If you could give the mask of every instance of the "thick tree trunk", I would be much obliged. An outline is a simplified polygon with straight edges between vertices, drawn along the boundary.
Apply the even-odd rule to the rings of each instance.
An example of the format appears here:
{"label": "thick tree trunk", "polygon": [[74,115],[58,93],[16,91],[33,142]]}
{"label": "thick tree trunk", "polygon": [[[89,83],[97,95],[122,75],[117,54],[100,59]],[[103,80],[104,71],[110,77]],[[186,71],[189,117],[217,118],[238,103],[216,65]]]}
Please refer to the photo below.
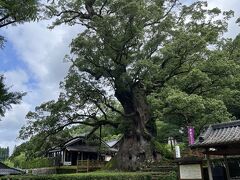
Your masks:
{"label": "thick tree trunk", "polygon": [[147,103],[146,96],[144,92],[144,89],[139,86],[135,86],[129,91],[116,91],[116,96],[121,103],[127,116],[125,119],[124,126],[126,127],[125,132],[122,143],[121,142],[120,148],[115,160],[115,164],[116,168],[124,170],[128,170],[132,171],[137,170],[142,167],[145,162],[151,162],[155,160],[155,156],[154,151],[152,144],[153,139],[156,134],[155,122],[151,116],[150,108]]}
{"label": "thick tree trunk", "polygon": [[125,136],[118,152],[115,158],[115,163],[114,168],[121,169],[119,170],[135,171],[141,169],[144,165],[144,164],[148,162],[152,162],[155,160],[153,154],[154,152],[151,145],[151,141],[150,141],[146,139],[142,136],[138,137],[137,136],[127,137]]}

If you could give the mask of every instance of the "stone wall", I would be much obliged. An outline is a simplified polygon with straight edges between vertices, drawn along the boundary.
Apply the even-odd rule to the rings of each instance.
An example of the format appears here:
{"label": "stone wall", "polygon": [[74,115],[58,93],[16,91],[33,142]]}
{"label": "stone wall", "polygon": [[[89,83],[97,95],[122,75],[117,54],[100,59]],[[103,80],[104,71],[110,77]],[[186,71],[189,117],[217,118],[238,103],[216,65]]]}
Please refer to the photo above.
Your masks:
{"label": "stone wall", "polygon": [[52,174],[56,174],[57,172],[56,168],[35,168],[37,169],[33,169],[31,170],[33,175],[45,175]]}

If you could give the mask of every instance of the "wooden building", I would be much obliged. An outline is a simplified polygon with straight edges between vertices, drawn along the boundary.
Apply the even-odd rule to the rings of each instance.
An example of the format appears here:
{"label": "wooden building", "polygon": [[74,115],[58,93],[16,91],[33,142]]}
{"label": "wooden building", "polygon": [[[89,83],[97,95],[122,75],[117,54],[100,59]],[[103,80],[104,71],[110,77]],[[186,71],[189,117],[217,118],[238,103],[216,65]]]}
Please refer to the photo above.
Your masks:
{"label": "wooden building", "polygon": [[[193,149],[197,149],[206,155],[208,168],[209,180],[217,179],[218,180],[222,179],[226,180],[235,179],[240,179],[240,155],[240,120],[223,123],[211,125],[205,128],[196,141],[191,147]],[[217,160],[219,160],[223,163],[218,163],[219,172],[216,173],[216,176],[220,173],[221,167],[224,171],[225,177],[219,177],[215,177],[213,171],[215,171],[217,167],[213,167],[214,163],[212,163]]]}
{"label": "wooden building", "polygon": [[93,135],[90,136],[86,135],[80,135],[82,136],[75,137],[71,139],[59,146],[51,149],[48,152],[48,157],[54,157],[55,159],[55,165],[77,165],[78,160],[91,160],[89,161],[97,160],[104,161],[107,155],[108,156],[113,156],[117,151],[117,149],[112,148],[105,143],[102,139],[97,136]]}

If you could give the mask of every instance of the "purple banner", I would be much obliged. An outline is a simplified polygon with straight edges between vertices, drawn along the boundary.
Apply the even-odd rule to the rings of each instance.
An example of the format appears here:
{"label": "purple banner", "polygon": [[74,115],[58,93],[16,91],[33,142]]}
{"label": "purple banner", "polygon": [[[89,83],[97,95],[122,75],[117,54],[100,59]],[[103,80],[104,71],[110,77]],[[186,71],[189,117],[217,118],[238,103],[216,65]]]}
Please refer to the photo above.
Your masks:
{"label": "purple banner", "polygon": [[194,128],[191,126],[189,126],[188,129],[188,137],[189,145],[195,144],[194,143]]}

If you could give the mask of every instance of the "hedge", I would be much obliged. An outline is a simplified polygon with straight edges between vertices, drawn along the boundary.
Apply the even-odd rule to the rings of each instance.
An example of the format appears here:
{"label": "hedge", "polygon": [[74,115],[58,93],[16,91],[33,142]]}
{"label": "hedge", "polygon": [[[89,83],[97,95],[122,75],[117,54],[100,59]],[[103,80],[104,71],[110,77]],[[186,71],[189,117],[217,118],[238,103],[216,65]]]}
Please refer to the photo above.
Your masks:
{"label": "hedge", "polygon": [[26,161],[21,165],[22,167],[20,168],[25,169],[41,168],[46,167],[52,167],[53,165],[53,163],[54,159],[52,158],[36,158],[28,161]]}
{"label": "hedge", "polygon": [[[82,173],[74,174],[54,175],[43,175],[35,176],[31,175],[13,176],[8,176],[0,177],[0,180],[150,180],[152,179],[152,175],[156,173],[146,172],[97,172],[93,172],[91,173]],[[170,172],[168,173],[157,173],[158,174],[158,180],[175,180],[177,179],[176,172]]]}
{"label": "hedge", "polygon": [[158,180],[177,180],[177,177],[176,172],[170,172],[164,175],[162,175],[162,177]]}
{"label": "hedge", "polygon": [[75,174],[53,175],[33,176],[34,175],[28,176],[29,175],[15,176],[8,176],[0,177],[0,180],[151,180],[151,173],[145,173],[137,172],[133,173],[113,172],[96,172],[92,173],[81,173]]}

